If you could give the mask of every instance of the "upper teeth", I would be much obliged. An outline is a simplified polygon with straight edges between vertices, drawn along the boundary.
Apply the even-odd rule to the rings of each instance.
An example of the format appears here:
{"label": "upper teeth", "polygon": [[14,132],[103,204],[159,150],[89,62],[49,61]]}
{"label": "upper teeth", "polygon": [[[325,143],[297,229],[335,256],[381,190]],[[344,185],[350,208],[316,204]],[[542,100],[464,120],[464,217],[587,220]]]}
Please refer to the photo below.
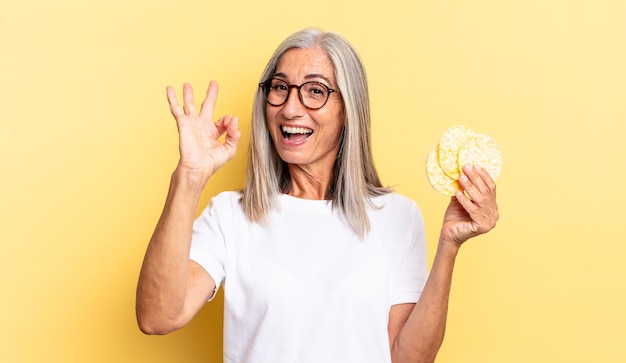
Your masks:
{"label": "upper teeth", "polygon": [[314,132],[311,129],[307,128],[299,127],[295,127],[283,126],[282,129],[283,132],[291,134],[305,134]]}

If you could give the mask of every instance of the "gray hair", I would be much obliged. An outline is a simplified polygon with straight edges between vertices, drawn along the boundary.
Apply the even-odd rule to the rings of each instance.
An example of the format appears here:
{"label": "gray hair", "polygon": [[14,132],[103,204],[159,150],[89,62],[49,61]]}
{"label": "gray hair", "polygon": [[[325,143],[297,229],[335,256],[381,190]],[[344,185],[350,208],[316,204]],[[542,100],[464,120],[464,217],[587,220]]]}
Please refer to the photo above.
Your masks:
{"label": "gray hair", "polygon": [[[371,204],[371,197],[389,193],[391,190],[382,186],[375,168],[371,151],[369,95],[365,70],[359,55],[346,39],[336,33],[326,32],[313,28],[308,28],[295,33],[282,42],[273,54],[264,71],[259,82],[263,82],[272,76],[282,55],[288,50],[296,48],[313,48],[318,47],[325,50],[334,66],[336,82],[343,100],[344,114],[345,119],[340,148],[334,168],[332,181],[326,193],[326,199],[331,200],[334,208],[339,209],[352,229],[362,237],[369,231],[370,226],[366,210],[367,206]],[[248,153],[247,176],[242,201],[245,214],[250,221],[259,223],[264,221],[269,211],[276,207],[278,194],[288,192],[290,187],[290,179],[287,166],[278,155],[266,124],[264,93],[259,89],[255,97],[253,106],[251,136]]]}

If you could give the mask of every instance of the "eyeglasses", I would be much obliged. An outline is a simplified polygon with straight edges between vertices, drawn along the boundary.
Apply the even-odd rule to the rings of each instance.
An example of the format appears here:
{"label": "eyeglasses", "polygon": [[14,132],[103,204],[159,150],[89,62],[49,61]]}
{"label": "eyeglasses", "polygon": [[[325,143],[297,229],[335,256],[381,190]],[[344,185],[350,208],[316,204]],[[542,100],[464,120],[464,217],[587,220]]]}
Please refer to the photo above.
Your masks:
{"label": "eyeglasses", "polygon": [[298,95],[301,103],[308,109],[315,110],[322,108],[327,102],[331,93],[339,91],[329,88],[325,85],[319,82],[314,81],[306,82],[300,85],[290,85],[284,81],[276,78],[271,78],[263,82],[258,85],[263,89],[264,96],[267,103],[273,106],[280,106],[287,102],[292,88],[298,89]]}

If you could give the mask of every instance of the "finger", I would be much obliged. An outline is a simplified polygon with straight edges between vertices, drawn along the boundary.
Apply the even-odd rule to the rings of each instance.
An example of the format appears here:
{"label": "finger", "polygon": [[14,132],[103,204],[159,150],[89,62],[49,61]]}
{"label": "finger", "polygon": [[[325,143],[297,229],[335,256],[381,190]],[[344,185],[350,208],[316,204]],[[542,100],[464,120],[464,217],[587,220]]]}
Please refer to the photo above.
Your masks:
{"label": "finger", "polygon": [[496,187],[496,183],[495,182],[487,170],[479,166],[475,166],[475,170],[481,177],[486,186],[491,190],[495,191]]}
{"label": "finger", "polygon": [[206,117],[211,120],[214,109],[219,91],[219,87],[217,81],[210,81],[204,101],[202,103],[200,111],[200,116]]}
{"label": "finger", "polygon": [[456,200],[468,214],[472,219],[472,214],[474,214],[478,208],[474,203],[466,194],[461,191],[456,190],[454,197],[451,198],[456,199]]}
{"label": "finger", "polygon": [[226,133],[225,142],[225,146],[232,146],[237,144],[241,136],[240,131],[238,127],[238,117],[231,115],[227,115],[218,120],[215,124],[216,129],[219,135]]}
{"label": "finger", "polygon": [[183,86],[183,95],[184,109],[184,113],[187,115],[195,115],[196,111],[193,94],[193,89],[191,84],[187,83],[186,82]]}
{"label": "finger", "polygon": [[496,201],[495,182],[483,168],[466,166],[464,169],[464,173],[459,180],[469,198],[460,192],[456,194],[457,199],[471,217],[481,234],[494,227],[499,217],[498,208]]}
{"label": "finger", "polygon": [[480,166],[476,165],[465,165],[463,168],[463,172],[467,177],[472,184],[478,189],[483,192],[486,192],[487,186],[480,172],[480,171],[484,170]]}
{"label": "finger", "polygon": [[472,200],[476,199],[478,195],[478,190],[476,186],[472,181],[469,176],[472,172],[471,167],[473,166],[465,165],[463,169],[459,178],[459,182],[464,190],[465,192],[464,196],[466,195]]}
{"label": "finger", "polygon": [[468,234],[461,239],[465,240],[477,235],[483,234],[494,228],[499,217],[498,214],[497,207],[493,208],[489,206],[482,206],[476,203],[458,190],[455,197],[464,210],[465,210],[471,221],[469,230],[467,230]]}
{"label": "finger", "polygon": [[184,112],[179,105],[178,102],[174,88],[170,86],[166,86],[166,93],[171,113],[176,118],[180,117],[180,116],[184,115]]}
{"label": "finger", "polygon": [[481,201],[485,195],[491,194],[491,189],[487,185],[485,181],[479,171],[483,169],[476,166],[468,165],[463,166],[463,172],[459,179],[460,184],[464,188],[471,199],[477,201]]}
{"label": "finger", "polygon": [[227,128],[226,130],[225,145],[228,149],[235,151],[241,137],[241,133],[238,127],[238,118],[231,115],[226,124]]}

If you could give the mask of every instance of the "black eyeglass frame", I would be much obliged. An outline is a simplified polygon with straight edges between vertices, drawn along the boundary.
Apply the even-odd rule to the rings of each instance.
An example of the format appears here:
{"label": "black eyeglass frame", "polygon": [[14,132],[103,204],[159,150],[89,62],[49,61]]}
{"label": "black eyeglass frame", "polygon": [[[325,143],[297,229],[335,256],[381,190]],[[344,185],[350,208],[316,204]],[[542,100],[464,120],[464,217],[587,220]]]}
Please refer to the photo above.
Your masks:
{"label": "black eyeglass frame", "polygon": [[[314,81],[310,81],[303,83],[299,85],[290,85],[285,81],[279,78],[273,77],[263,82],[259,83],[259,86],[262,90],[265,101],[269,104],[276,107],[281,106],[287,102],[291,94],[291,89],[296,88],[299,100],[304,107],[311,110],[316,110],[320,109],[324,107],[328,101],[332,93],[339,93],[339,91],[335,89],[331,88],[320,82]],[[301,87],[308,84],[315,84],[320,86],[327,90],[327,94],[326,98],[324,102],[321,106],[317,107],[311,107],[306,105],[303,99],[301,91]],[[268,99],[268,95],[271,89],[270,90],[271,81],[276,80],[283,82],[288,88],[287,96],[282,103],[277,104],[271,103]]]}

